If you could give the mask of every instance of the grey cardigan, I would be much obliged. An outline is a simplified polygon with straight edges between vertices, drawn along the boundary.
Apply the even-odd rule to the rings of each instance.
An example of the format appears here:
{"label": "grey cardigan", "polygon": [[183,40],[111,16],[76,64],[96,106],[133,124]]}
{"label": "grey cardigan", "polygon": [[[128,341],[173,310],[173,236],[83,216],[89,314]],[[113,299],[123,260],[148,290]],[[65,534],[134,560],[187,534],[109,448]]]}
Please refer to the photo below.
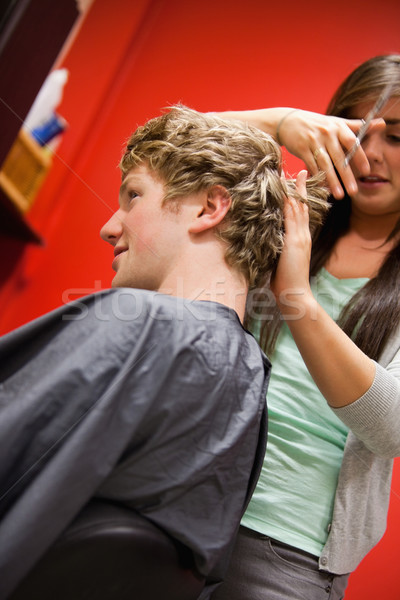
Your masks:
{"label": "grey cardigan", "polygon": [[345,407],[334,409],[335,414],[350,428],[344,452],[335,499],[333,517],[328,538],[321,555],[319,563],[320,568],[338,574],[348,573],[354,570],[365,556],[380,539],[385,531],[390,492],[393,458],[400,454],[400,327],[390,338],[376,366],[375,378],[369,390],[355,402]]}

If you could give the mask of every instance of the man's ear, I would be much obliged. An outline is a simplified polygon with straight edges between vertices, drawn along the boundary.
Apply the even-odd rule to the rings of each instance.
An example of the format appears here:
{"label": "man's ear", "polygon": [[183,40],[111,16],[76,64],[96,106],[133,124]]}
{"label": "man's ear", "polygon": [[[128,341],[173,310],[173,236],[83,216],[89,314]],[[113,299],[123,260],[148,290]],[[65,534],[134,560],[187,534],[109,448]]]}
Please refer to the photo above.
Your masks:
{"label": "man's ear", "polygon": [[189,230],[190,233],[200,233],[216,227],[221,224],[221,223],[230,209],[232,202],[231,198],[226,188],[220,185],[213,185],[208,191],[204,193],[202,205],[201,209],[190,225]]}

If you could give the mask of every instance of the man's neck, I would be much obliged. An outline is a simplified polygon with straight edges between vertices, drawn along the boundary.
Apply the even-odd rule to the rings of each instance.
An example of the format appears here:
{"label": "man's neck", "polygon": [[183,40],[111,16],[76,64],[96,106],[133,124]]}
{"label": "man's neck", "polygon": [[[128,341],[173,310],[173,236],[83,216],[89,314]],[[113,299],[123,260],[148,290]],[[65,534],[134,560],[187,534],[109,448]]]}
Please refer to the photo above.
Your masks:
{"label": "man's neck", "polygon": [[217,302],[234,310],[238,315],[242,323],[244,319],[246,302],[248,290],[248,286],[243,276],[232,272],[232,270],[225,267],[218,274],[214,269],[210,269],[210,273],[202,273],[200,277],[194,268],[192,273],[185,276],[177,276],[174,278],[168,278],[158,290],[161,293],[185,298],[194,301],[210,301]]}

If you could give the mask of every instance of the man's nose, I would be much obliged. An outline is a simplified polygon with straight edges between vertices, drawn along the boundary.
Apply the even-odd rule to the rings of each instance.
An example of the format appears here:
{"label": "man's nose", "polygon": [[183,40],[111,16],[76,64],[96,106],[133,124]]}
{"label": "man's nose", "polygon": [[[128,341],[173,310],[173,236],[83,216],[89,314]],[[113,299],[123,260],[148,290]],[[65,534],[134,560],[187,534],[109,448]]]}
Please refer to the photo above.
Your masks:
{"label": "man's nose", "polygon": [[118,210],[111,217],[103,226],[100,231],[100,235],[103,240],[115,246],[119,239],[122,233],[122,221]]}

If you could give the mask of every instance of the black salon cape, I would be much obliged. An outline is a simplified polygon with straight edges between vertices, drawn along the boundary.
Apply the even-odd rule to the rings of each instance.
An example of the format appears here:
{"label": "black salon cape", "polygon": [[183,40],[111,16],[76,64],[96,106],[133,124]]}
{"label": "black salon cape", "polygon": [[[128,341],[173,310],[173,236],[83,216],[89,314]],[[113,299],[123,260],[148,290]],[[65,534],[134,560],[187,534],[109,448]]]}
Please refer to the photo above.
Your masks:
{"label": "black salon cape", "polygon": [[0,597],[5,599],[91,497],[109,498],[137,510],[193,551],[196,567],[210,585],[222,579],[238,524],[260,469],[265,449],[266,393],[270,365],[252,336],[243,329],[235,312],[218,303],[188,301],[151,292],[123,288],[101,292],[64,306],[1,338],[0,347]]}

